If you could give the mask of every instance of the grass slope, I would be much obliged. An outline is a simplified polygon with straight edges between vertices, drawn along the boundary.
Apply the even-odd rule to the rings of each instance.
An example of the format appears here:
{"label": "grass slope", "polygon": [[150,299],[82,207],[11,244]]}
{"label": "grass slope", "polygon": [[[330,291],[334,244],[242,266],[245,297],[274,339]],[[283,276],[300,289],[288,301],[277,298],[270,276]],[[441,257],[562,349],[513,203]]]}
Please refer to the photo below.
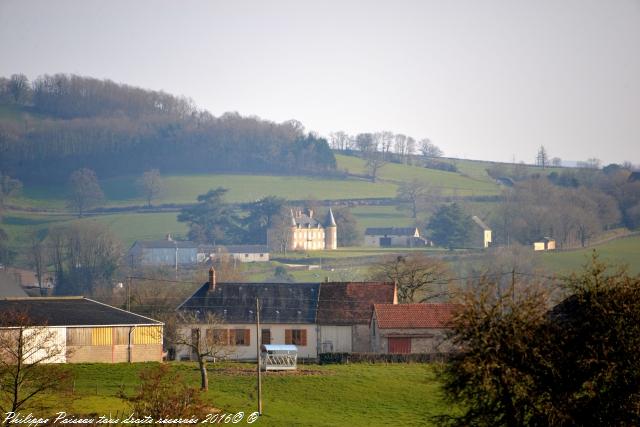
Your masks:
{"label": "grass slope", "polygon": [[[388,163],[379,170],[378,177],[380,181],[387,182],[392,182],[397,184],[414,180],[421,181],[442,189],[443,195],[451,195],[456,194],[460,196],[477,195],[493,195],[499,193],[499,186],[492,181],[487,174],[487,179],[479,179],[474,177],[466,176],[456,172],[448,172],[424,168],[417,166],[405,165],[393,163]],[[362,175],[366,173],[365,166],[366,162],[362,159],[355,157],[336,154],[336,158],[339,170],[346,170],[350,173]]]}
{"label": "grass slope", "polygon": [[[431,416],[454,410],[445,404],[440,395],[439,383],[435,376],[436,366],[428,364],[353,364],[349,365],[301,365],[297,373],[269,373],[263,376],[263,416],[254,424],[264,426],[378,426],[396,425],[409,426],[430,425]],[[133,396],[138,384],[137,374],[140,369],[151,364],[87,364],[69,366],[75,378],[75,390],[73,394],[68,390],[48,395],[30,408],[36,416],[50,416],[61,410],[77,414],[105,414],[128,411],[128,403],[119,395]],[[206,402],[229,413],[242,411],[247,415],[256,409],[256,392],[255,365],[225,363],[213,366],[210,370],[210,390],[203,396]],[[171,367],[180,371],[190,384],[197,386],[199,379],[196,364],[172,362]]]}
{"label": "grass slope", "polygon": [[539,253],[543,263],[551,271],[563,274],[581,270],[582,266],[586,264],[595,248],[602,261],[616,265],[628,265],[630,274],[640,274],[640,236],[633,236],[610,241],[592,248],[577,250]]}

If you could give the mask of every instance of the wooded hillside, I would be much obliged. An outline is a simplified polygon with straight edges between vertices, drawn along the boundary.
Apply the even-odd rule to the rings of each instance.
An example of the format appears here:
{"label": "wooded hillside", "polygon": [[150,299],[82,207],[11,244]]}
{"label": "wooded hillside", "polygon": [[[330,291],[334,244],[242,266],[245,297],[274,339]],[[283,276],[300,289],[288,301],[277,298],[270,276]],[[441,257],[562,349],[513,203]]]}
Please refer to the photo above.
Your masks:
{"label": "wooded hillside", "polygon": [[199,109],[189,99],[176,97],[162,92],[150,91],[102,80],[72,75],[44,75],[30,82],[22,74],[0,79],[0,105],[10,106],[16,114],[0,117],[0,171],[24,181],[65,181],[72,171],[84,167],[95,170],[100,178],[139,173],[154,167],[166,172],[225,172],[323,174],[335,171],[336,161],[325,140],[304,132],[302,125],[294,120],[279,124],[254,117],[243,117],[236,113],[226,113],[219,118]]}

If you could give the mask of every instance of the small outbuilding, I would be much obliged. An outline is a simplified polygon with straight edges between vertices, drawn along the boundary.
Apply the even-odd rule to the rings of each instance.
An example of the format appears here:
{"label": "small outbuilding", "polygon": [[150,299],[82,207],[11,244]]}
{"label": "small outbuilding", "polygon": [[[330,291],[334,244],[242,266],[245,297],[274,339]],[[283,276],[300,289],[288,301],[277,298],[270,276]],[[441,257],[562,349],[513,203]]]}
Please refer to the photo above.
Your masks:
{"label": "small outbuilding", "polygon": [[372,351],[376,353],[389,354],[400,354],[423,353],[429,354],[448,353],[452,352],[452,346],[447,340],[446,334],[450,327],[450,322],[458,306],[450,303],[421,303],[419,304],[375,304],[371,324],[371,333]]}
{"label": "small outbuilding", "polygon": [[294,345],[261,345],[261,366],[262,370],[268,371],[295,370],[297,367],[297,347]]}
{"label": "small outbuilding", "polygon": [[[163,323],[156,320],[86,298],[80,297],[28,297],[24,298],[8,298],[0,299],[0,319],[4,320],[11,317],[11,313],[23,313],[28,317],[30,325],[41,330],[46,329],[49,340],[60,348],[60,352],[52,362],[59,363],[105,363],[162,361],[163,353]],[[6,322],[0,329],[10,329],[17,326]]]}
{"label": "small outbuilding", "polygon": [[542,251],[555,250],[556,248],[556,242],[555,240],[548,237],[544,237],[544,238],[537,242],[534,242],[533,247],[534,247],[534,251]]}
{"label": "small outbuilding", "polygon": [[429,243],[425,238],[421,236],[418,227],[373,227],[365,229],[365,246],[378,247],[423,247],[429,245]]}

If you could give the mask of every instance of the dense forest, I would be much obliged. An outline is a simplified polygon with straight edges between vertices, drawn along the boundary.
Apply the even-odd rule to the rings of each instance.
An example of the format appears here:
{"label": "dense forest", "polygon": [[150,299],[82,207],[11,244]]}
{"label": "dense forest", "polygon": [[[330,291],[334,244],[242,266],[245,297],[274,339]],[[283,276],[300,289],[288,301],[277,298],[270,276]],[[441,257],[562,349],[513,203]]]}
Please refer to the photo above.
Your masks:
{"label": "dense forest", "polygon": [[40,76],[31,83],[23,74],[0,79],[0,105],[11,104],[30,114],[23,119],[0,117],[0,171],[24,181],[42,180],[65,181],[72,171],[81,168],[91,168],[102,178],[119,175],[138,174],[155,167],[165,173],[177,172],[186,173],[222,172],[327,174],[336,171],[335,159],[326,141],[312,134],[305,133],[303,126],[294,119],[280,124],[253,117],[244,117],[236,113],[227,113],[218,118],[198,109],[191,100],[161,92],[145,90],[105,80],[62,74]]}

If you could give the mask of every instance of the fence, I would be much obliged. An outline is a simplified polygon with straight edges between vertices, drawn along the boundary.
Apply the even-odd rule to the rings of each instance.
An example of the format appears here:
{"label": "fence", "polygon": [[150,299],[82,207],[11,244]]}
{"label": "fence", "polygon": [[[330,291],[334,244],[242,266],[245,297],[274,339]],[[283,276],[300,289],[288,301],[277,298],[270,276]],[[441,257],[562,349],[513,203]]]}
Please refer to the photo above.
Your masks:
{"label": "fence", "polygon": [[338,364],[361,363],[420,363],[443,362],[449,360],[452,354],[448,353],[412,354],[388,354],[366,353],[320,353],[318,360],[319,364]]}

